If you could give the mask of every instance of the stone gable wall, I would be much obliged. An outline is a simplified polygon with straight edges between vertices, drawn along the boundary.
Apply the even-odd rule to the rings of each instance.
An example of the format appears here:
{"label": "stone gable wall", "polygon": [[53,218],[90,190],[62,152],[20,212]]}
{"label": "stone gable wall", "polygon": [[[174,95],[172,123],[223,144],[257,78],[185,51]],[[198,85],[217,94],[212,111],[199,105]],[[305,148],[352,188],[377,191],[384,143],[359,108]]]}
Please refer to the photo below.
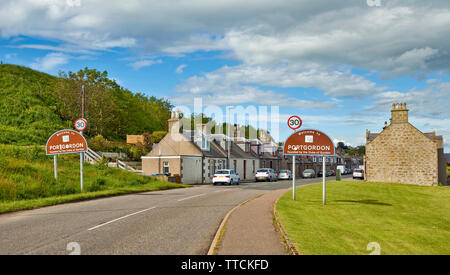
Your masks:
{"label": "stone gable wall", "polygon": [[372,182],[387,182],[422,185],[438,185],[438,173],[437,144],[425,136],[418,130],[409,123],[400,123],[398,124],[392,124],[388,127],[376,138],[366,145],[366,180]]}

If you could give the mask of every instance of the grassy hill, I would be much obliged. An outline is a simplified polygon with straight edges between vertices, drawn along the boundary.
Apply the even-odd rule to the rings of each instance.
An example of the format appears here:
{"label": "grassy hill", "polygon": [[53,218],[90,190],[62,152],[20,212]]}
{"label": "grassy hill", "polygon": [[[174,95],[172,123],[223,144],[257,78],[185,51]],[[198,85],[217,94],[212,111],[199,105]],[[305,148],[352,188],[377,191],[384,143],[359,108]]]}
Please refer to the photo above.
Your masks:
{"label": "grassy hill", "polygon": [[57,130],[69,128],[73,128],[73,121],[80,117],[81,104],[80,91],[83,84],[86,88],[86,118],[88,122],[88,128],[85,133],[89,137],[100,135],[109,140],[118,141],[124,141],[127,134],[135,134],[152,133],[160,131],[167,131],[167,121],[170,117],[171,104],[167,100],[132,92],[118,85],[115,81],[108,78],[108,73],[86,68],[77,72],[61,73],[59,77],[53,76],[20,66],[12,65],[0,65],[0,144],[31,145],[44,145],[50,135]]}
{"label": "grassy hill", "polygon": [[[97,145],[97,150],[103,150],[106,146],[98,146],[111,140],[115,141],[114,146],[122,146],[126,135],[148,133],[167,130],[167,120],[170,116],[171,105],[168,101],[133,93],[121,87],[107,77],[107,72],[85,69],[75,73],[70,72],[56,77],[27,68],[13,65],[0,65],[0,213],[68,202],[128,193],[185,187],[185,185],[163,182],[115,168],[107,168],[104,164],[92,165],[86,164],[84,171],[85,188],[81,193],[79,179],[79,155],[66,155],[58,157],[58,181],[53,178],[53,158],[45,155],[44,145],[52,133],[62,129],[72,129],[74,120],[80,116],[80,89],[83,84],[86,88],[86,116],[89,127],[85,133],[88,137],[96,137],[89,140],[90,144]],[[104,143],[95,142],[99,140]]]}
{"label": "grassy hill", "polygon": [[0,144],[15,144],[19,145],[40,144],[44,144],[51,133],[57,130],[71,127],[69,122],[64,122],[56,113],[56,98],[53,96],[54,92],[54,85],[56,78],[47,74],[38,72],[24,67],[12,65],[0,65]]}

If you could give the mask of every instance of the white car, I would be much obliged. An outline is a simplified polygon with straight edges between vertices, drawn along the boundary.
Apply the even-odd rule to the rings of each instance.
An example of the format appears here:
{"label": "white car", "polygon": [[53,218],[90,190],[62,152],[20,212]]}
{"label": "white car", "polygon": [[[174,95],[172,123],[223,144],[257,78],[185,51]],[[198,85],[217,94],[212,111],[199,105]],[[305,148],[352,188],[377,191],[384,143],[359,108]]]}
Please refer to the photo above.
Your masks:
{"label": "white car", "polygon": [[278,179],[281,179],[288,180],[292,179],[292,172],[289,170],[281,170],[278,176]]}
{"label": "white car", "polygon": [[256,175],[255,174],[255,179],[257,182],[260,181],[273,181],[277,180],[277,176],[274,170],[270,168],[265,168],[261,169],[258,169]]}
{"label": "white car", "polygon": [[362,179],[364,179],[364,171],[361,169],[354,169],[353,174],[353,179],[357,178]]}
{"label": "white car", "polygon": [[216,171],[213,177],[213,185],[220,184],[226,184],[230,185],[234,184],[239,185],[240,183],[240,179],[239,174],[237,174],[234,170],[226,169],[222,169],[224,170],[220,170]]}

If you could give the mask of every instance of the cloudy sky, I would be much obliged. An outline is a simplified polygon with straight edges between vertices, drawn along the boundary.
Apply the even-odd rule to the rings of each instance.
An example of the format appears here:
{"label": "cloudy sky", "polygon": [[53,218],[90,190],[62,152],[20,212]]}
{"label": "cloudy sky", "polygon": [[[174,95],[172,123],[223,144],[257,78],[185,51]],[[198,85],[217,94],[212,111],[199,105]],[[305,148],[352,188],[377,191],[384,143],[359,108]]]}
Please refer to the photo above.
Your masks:
{"label": "cloudy sky", "polygon": [[335,139],[354,145],[364,144],[366,128],[377,133],[389,119],[392,102],[407,102],[410,110],[410,122],[423,131],[434,131],[445,136],[446,152],[450,151],[450,1],[353,0],[339,1],[293,0],[213,0],[173,0],[169,1],[143,0],[112,1],[102,0],[0,0],[0,59],[5,63],[24,65],[52,74],[57,74],[59,70],[75,71],[85,67],[106,70],[120,85],[133,91],[167,98],[175,105],[193,106],[193,98],[202,98],[204,106],[217,105],[224,109],[228,105],[254,106],[269,105],[279,106],[280,116],[269,120],[280,129],[279,139],[283,140],[290,132],[285,121],[292,113],[301,116],[305,127],[323,130]]}

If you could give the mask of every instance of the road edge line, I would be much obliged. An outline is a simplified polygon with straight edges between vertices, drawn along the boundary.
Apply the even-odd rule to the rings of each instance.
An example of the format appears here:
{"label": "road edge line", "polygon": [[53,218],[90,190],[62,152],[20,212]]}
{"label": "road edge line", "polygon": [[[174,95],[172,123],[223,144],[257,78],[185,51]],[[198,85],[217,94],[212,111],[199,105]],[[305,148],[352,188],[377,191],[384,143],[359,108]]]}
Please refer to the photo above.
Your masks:
{"label": "road edge line", "polygon": [[207,255],[216,255],[217,249],[220,244],[225,231],[225,227],[228,220],[231,215],[235,210],[253,200],[261,197],[265,194],[261,194],[257,196],[247,200],[236,206],[228,212],[222,221],[217,231],[208,251]]}

